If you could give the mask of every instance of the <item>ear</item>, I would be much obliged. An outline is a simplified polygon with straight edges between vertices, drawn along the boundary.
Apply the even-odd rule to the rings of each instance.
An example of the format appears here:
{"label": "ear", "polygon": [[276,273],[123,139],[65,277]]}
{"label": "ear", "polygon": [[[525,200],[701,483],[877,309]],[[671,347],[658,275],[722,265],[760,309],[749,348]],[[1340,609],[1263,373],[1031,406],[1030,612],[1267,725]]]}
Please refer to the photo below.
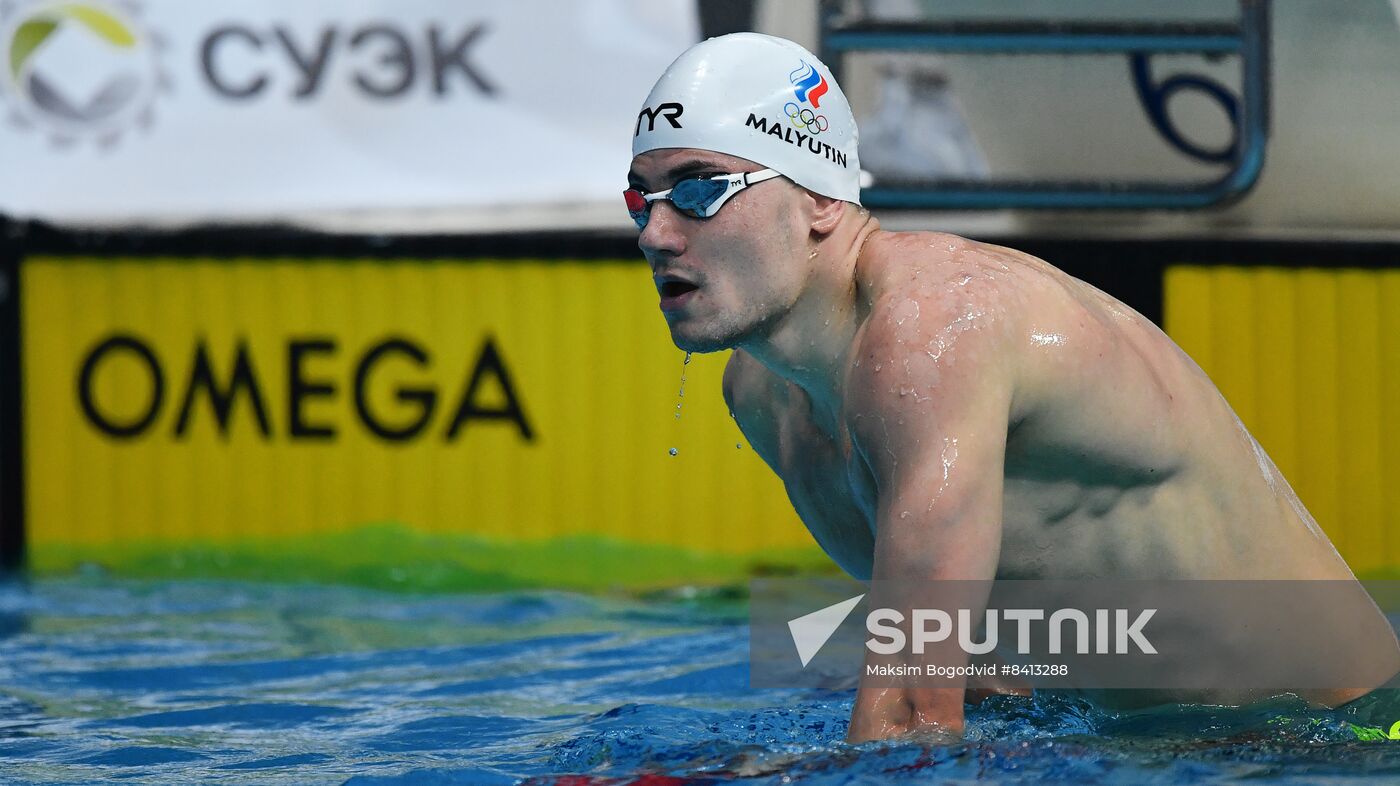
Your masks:
{"label": "ear", "polygon": [[818,236],[826,236],[835,230],[844,214],[845,202],[808,191],[808,196],[813,202],[811,226],[811,231]]}

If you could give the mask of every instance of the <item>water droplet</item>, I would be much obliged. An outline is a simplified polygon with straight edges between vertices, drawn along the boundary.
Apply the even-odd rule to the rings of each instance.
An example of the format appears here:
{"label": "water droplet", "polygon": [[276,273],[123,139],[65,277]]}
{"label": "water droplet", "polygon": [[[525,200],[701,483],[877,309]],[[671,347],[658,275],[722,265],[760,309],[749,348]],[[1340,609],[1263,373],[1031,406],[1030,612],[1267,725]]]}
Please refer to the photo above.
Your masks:
{"label": "water droplet", "polygon": [[674,447],[671,447],[668,452],[670,456],[674,456],[678,455],[678,449]]}
{"label": "water droplet", "polygon": [[740,443],[736,443],[735,447],[737,448],[735,449],[742,449],[742,445]]}
{"label": "water droplet", "polygon": [[[674,419],[678,421],[681,417],[685,385],[687,380],[686,369],[692,358],[692,352],[686,352],[683,362],[682,374],[678,391],[678,401],[675,407],[674,415]],[[670,456],[676,456],[678,452],[677,448],[673,447],[668,450]]]}
{"label": "water droplet", "polygon": [[[678,398],[683,398],[684,394],[684,389],[687,379],[685,368],[690,363],[692,354],[691,352],[686,352],[683,364],[682,374],[678,391]],[[682,402],[678,402],[676,406],[675,418],[679,419],[681,415]]]}

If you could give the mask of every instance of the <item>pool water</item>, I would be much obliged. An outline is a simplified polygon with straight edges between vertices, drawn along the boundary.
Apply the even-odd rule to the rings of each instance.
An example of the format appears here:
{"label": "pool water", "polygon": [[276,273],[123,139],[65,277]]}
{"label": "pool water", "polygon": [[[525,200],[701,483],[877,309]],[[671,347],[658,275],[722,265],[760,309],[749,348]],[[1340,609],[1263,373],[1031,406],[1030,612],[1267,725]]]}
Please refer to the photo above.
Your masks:
{"label": "pool water", "polygon": [[623,598],[540,592],[462,595],[413,595],[334,587],[215,582],[136,582],[93,575],[0,588],[0,783],[515,784],[571,786],[629,784],[1043,783],[1175,784],[1198,783],[1400,783],[1400,740],[1361,740],[1342,713],[1312,711],[1289,699],[1246,710],[1183,706],[1129,715],[1108,714],[1064,696],[1000,697],[970,711],[965,742],[931,749],[912,744],[843,745],[852,693],[747,688],[747,608],[738,593],[686,592]]}

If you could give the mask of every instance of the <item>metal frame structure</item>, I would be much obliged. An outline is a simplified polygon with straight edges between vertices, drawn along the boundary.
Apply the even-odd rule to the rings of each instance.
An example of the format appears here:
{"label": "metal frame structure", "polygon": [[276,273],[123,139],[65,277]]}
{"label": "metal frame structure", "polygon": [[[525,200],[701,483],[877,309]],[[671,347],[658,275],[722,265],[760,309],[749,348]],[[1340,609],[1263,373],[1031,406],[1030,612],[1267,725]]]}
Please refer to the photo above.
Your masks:
{"label": "metal frame structure", "polygon": [[[948,180],[893,186],[876,184],[862,192],[862,202],[871,207],[905,209],[992,209],[1015,208],[1110,209],[1200,209],[1238,200],[1256,183],[1263,167],[1269,126],[1270,38],[1270,0],[1240,0],[1241,14],[1237,23],[1184,24],[1166,23],[1067,23],[1040,21],[932,23],[845,22],[838,0],[821,0],[820,54],[839,79],[845,55],[855,52],[931,52],[1014,55],[1037,54],[1075,55],[1117,53],[1128,55],[1140,98],[1147,59],[1150,55],[1189,53],[1240,57],[1242,100],[1225,105],[1236,125],[1237,138],[1226,155],[1220,156],[1230,167],[1219,179],[1203,182],[1116,181]],[[1205,89],[1220,99],[1219,87],[1191,77],[1182,86]],[[1153,116],[1153,123],[1181,148]]]}

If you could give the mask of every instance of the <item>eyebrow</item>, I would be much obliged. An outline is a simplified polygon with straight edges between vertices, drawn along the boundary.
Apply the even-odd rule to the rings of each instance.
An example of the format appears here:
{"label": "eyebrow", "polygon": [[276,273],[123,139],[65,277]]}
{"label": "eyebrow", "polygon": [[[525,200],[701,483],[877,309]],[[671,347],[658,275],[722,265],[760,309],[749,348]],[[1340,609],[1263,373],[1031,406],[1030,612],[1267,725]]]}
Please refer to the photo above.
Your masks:
{"label": "eyebrow", "polygon": [[[690,175],[706,171],[724,170],[724,165],[718,165],[714,162],[701,159],[692,159],[683,162],[671,168],[664,173],[661,180],[668,183],[673,183]],[[643,179],[633,170],[629,170],[628,177],[629,185],[644,191],[648,189]]]}

